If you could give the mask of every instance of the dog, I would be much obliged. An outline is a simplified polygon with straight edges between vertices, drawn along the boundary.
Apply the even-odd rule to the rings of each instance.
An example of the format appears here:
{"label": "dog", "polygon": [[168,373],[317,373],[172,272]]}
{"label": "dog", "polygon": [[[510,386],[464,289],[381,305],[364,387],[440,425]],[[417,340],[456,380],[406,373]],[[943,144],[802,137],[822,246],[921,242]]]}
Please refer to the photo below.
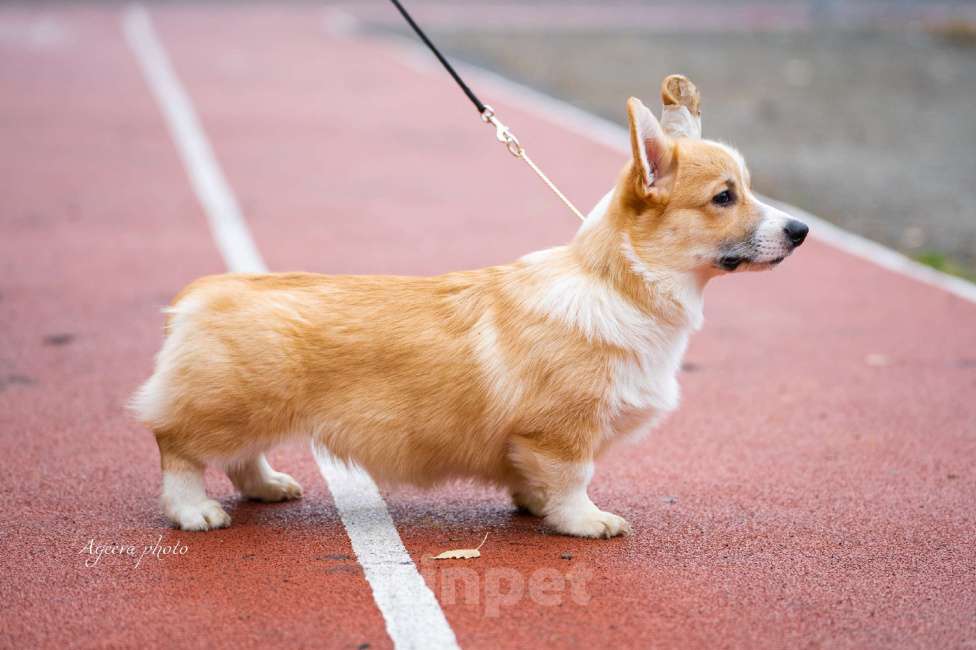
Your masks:
{"label": "dog", "polygon": [[626,519],[596,507],[587,494],[596,459],[614,442],[642,435],[679,405],[678,374],[690,333],[702,327],[702,293],[709,279],[732,272],[773,268],[805,240],[807,226],[757,199],[750,190],[750,174],[739,152],[723,144],[701,139],[700,94],[687,78],[673,74],[661,84],[663,111],[661,121],[638,99],[629,98],[627,108],[632,155],[611,190],[597,205],[569,244],[529,254],[511,264],[432,277],[332,276],[307,273],[229,274],[201,278],[183,289],[172,302],[154,372],[133,397],[130,408],[155,435],[161,457],[163,513],[177,528],[196,531],[228,527],[231,517],[204,490],[205,465],[220,465],[242,496],[269,502],[298,498],[303,490],[293,478],[270,467],[264,452],[287,439],[308,435],[336,458],[365,468],[376,480],[426,486],[457,477],[471,477],[506,487],[517,507],[539,517],[555,532],[582,537],[611,537],[631,531]]}

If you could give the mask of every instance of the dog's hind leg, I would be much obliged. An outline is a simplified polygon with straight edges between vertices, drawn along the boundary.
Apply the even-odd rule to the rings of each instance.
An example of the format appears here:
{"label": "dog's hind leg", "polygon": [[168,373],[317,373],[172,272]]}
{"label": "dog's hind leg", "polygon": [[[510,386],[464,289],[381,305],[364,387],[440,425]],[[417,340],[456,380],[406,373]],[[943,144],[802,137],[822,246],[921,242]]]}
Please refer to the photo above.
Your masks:
{"label": "dog's hind leg", "polygon": [[263,453],[254,457],[226,466],[226,473],[238,491],[245,497],[265,502],[275,502],[300,498],[303,493],[302,488],[298,482],[288,474],[276,471],[271,467]]}

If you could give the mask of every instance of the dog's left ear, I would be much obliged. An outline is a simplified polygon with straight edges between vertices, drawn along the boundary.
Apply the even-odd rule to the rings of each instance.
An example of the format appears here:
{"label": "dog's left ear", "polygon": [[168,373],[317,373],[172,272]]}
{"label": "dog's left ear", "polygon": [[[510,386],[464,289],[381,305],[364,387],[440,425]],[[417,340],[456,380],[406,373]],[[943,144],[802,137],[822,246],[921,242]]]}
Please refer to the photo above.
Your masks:
{"label": "dog's left ear", "polygon": [[675,74],[667,77],[663,80],[661,88],[662,114],[661,124],[665,132],[672,137],[682,137],[700,139],[702,132],[700,104],[701,100],[699,91],[691,81],[682,75]]}
{"label": "dog's left ear", "polygon": [[663,181],[669,174],[673,159],[673,143],[663,129],[660,123],[650,110],[637,98],[631,97],[627,104],[630,135],[634,165],[640,176],[640,189],[645,196],[663,192]]}

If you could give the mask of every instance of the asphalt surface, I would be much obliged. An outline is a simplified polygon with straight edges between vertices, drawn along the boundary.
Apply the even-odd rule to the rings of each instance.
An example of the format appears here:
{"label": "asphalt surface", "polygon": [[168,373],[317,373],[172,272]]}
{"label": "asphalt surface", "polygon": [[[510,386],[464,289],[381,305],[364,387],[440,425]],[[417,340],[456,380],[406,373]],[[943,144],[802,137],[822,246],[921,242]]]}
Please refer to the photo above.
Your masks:
{"label": "asphalt surface", "polygon": [[[602,459],[591,492],[596,503],[630,519],[635,534],[608,542],[548,535],[534,518],[516,514],[501,492],[467,484],[383,491],[400,536],[439,601],[462,647],[965,647],[976,643],[976,474],[976,305],[812,241],[774,272],[719,279],[708,289],[705,328],[692,342],[683,376],[683,406],[659,431]],[[151,436],[128,418],[121,405],[149,371],[161,338],[161,307],[184,283],[223,266],[161,115],[122,36],[118,7],[0,8],[2,33],[31,34],[42,17],[47,36],[9,38],[0,45],[0,226],[0,488],[8,501],[0,516],[0,644],[4,647],[390,647],[382,619],[327,491],[306,448],[292,447],[273,453],[272,464],[298,478],[307,492],[302,501],[269,506],[240,502],[223,476],[209,475],[209,486],[235,519],[232,528],[198,535],[169,529],[157,506],[158,458]],[[321,8],[154,7],[153,19],[265,258],[272,270],[428,274],[501,262],[572,237],[574,219],[496,143],[440,72],[419,68],[397,43],[326,33]],[[497,97],[491,101],[532,147],[533,156],[579,203],[589,206],[606,190],[623,162],[622,155]],[[87,544],[153,545],[159,538],[178,553],[141,559],[106,554],[92,567]],[[428,559],[444,549],[473,546],[487,533],[481,558],[457,565]]]}

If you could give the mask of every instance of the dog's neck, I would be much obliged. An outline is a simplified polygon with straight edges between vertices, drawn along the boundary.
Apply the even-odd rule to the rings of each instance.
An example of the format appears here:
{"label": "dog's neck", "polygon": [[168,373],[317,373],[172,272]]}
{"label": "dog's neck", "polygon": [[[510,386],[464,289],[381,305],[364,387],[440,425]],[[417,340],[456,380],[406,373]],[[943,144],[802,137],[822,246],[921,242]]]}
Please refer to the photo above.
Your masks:
{"label": "dog's neck", "polygon": [[703,289],[709,278],[707,274],[654,267],[640,259],[626,233],[613,224],[611,211],[624,209],[618,198],[620,188],[614,188],[604,196],[589,214],[569,246],[569,250],[585,272],[599,276],[643,311],[663,323],[677,327],[699,329],[703,321]]}

